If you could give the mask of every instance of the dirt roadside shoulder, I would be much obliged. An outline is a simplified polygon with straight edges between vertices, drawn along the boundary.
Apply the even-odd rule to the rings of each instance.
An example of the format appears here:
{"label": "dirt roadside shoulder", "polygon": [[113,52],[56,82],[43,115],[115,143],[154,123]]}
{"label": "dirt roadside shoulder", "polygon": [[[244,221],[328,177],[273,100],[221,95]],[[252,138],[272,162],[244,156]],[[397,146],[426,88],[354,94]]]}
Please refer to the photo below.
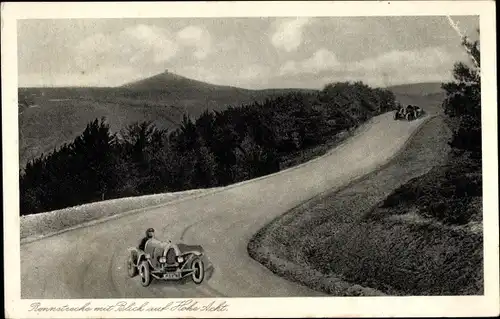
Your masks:
{"label": "dirt roadside shoulder", "polygon": [[78,228],[89,226],[97,223],[101,223],[115,218],[119,218],[129,214],[135,213],[144,209],[169,204],[176,201],[206,193],[217,189],[199,189],[172,193],[168,193],[116,199],[103,201],[37,214],[28,215],[20,217],[20,236],[22,244],[38,240],[47,237],[57,235]]}

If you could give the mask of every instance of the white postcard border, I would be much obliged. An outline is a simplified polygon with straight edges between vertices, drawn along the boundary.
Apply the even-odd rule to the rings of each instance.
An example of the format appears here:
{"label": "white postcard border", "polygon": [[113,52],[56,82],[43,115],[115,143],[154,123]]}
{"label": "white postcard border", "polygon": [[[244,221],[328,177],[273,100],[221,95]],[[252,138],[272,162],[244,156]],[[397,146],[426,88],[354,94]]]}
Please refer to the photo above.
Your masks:
{"label": "white postcard border", "polygon": [[[86,318],[221,317],[311,317],[452,316],[456,317],[498,315],[499,310],[498,191],[496,73],[496,56],[495,5],[493,1],[348,1],[342,2],[224,2],[120,3],[116,2],[84,3],[2,3],[2,122],[4,223],[5,315],[9,318],[66,318],[71,317]],[[90,303],[89,307],[105,306],[123,302],[141,304],[146,302],[151,306],[161,307],[180,299],[94,299],[32,300],[20,299],[19,187],[17,85],[17,44],[16,19],[91,18],[190,17],[326,16],[384,16],[424,15],[480,15],[483,119],[484,250],[485,296],[391,297],[251,298],[217,298],[212,301],[227,303],[227,311],[174,311],[152,312],[143,311],[103,312],[92,311],[56,312],[30,312],[31,305],[39,301],[44,307],[81,306]],[[201,305],[209,304],[213,299],[194,299]]]}

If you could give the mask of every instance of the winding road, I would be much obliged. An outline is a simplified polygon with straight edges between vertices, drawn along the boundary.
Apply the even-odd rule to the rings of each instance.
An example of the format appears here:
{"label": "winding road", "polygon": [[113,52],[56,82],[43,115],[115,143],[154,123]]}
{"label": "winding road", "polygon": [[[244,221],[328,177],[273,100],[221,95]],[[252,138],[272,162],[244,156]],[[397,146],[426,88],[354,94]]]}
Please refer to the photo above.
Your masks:
{"label": "winding road", "polygon": [[[247,255],[247,242],[259,229],[284,212],[322,192],[339,187],[384,165],[399,151],[403,148],[410,137],[428,117],[410,122],[393,120],[393,113],[387,113],[374,118],[358,130],[355,135],[322,157],[282,172],[174,201],[163,206],[57,235],[21,245],[21,288],[22,298],[42,299],[91,298],[154,298],[197,297],[263,297],[318,296],[322,294],[279,277]],[[126,269],[127,247],[135,246],[147,227],[155,227],[158,239],[181,240],[188,244],[199,244],[203,246],[212,265],[205,281],[198,286],[191,282],[179,283],[154,281],[147,289],[141,286],[138,278],[128,278]]]}

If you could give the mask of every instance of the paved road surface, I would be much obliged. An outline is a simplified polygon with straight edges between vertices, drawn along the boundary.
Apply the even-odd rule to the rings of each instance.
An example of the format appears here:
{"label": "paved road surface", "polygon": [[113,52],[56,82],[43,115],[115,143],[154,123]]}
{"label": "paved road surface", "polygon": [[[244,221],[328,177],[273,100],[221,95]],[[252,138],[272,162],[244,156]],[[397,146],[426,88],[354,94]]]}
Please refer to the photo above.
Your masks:
{"label": "paved road surface", "polygon": [[[294,206],[326,190],[344,185],[353,179],[368,173],[391,158],[404,144],[424,119],[411,122],[394,121],[390,113],[376,117],[359,130],[357,134],[325,156],[295,168],[252,181],[231,186],[212,194],[193,198],[89,227],[78,229],[21,246],[21,286],[22,298],[109,298],[200,297],[258,297],[315,296],[319,293],[276,276],[267,269],[248,256],[246,247],[251,236],[267,223]],[[147,227],[155,227],[158,238],[176,241],[182,238],[184,242],[203,246],[213,266],[205,282],[198,287],[189,281],[183,284],[153,281],[150,287],[142,288],[137,277],[132,279],[127,277],[125,264],[128,246],[135,246]]]}

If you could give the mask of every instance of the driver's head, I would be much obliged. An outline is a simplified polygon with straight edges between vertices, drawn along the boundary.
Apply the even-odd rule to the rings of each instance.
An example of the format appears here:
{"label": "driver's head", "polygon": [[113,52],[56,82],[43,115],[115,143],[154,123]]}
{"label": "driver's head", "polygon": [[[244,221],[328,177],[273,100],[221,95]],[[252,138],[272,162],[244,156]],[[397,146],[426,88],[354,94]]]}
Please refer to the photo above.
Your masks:
{"label": "driver's head", "polygon": [[154,229],[152,228],[148,228],[146,231],[146,237],[151,238],[155,237],[154,236]]}

